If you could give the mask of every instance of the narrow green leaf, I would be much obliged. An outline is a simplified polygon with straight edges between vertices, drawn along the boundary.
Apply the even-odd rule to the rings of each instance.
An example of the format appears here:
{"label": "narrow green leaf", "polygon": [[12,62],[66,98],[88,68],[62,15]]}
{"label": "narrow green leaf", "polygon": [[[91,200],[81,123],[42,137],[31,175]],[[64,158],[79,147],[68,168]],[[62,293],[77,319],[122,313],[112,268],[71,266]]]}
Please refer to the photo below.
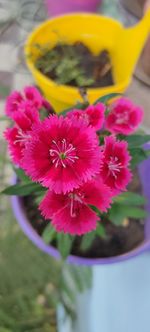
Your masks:
{"label": "narrow green leaf", "polygon": [[133,135],[125,137],[125,139],[128,143],[129,144],[129,148],[134,148],[142,146],[143,144],[149,141],[150,141],[150,135],[146,135],[146,134],[144,135],[140,134],[142,135],[135,134],[137,135]]}
{"label": "narrow green leaf", "polygon": [[146,218],[147,214],[147,213],[144,209],[136,207],[130,206],[126,206],[125,209],[125,213],[127,217],[133,218],[137,219]]}
{"label": "narrow green leaf", "polygon": [[109,217],[110,221],[111,221],[116,225],[121,225],[123,221],[124,217],[124,209],[121,208],[123,207],[119,205],[114,203],[110,211],[109,212]]}
{"label": "narrow green leaf", "polygon": [[58,249],[63,259],[65,260],[70,253],[72,245],[73,239],[74,238],[70,236],[70,235],[62,233],[57,233],[57,239]]}
{"label": "narrow green leaf", "polygon": [[136,165],[140,164],[140,163],[148,158],[150,154],[150,150],[145,150],[141,148],[130,148],[129,151],[132,157],[131,161],[130,165],[131,163],[131,167],[132,169],[136,167]]}
{"label": "narrow green leaf", "polygon": [[92,272],[92,268],[87,266],[83,266],[85,267],[82,267],[82,274],[84,281],[85,288],[91,288],[92,286],[92,282],[93,278],[91,277],[93,277]]}
{"label": "narrow green leaf", "polygon": [[96,213],[99,217],[101,215],[100,210],[96,207],[90,204],[89,203],[89,207],[95,212],[96,212]]}
{"label": "narrow green leaf", "polygon": [[94,105],[100,102],[106,104],[107,104],[107,103],[110,99],[118,97],[122,95],[123,94],[117,93],[110,93],[112,94],[108,94],[99,98],[95,101]]}
{"label": "narrow green leaf", "polygon": [[23,184],[25,185],[19,184],[15,185],[7,187],[7,188],[3,190],[0,194],[13,195],[22,196],[26,196],[32,193],[35,193],[47,190],[44,188],[39,184],[34,183],[30,183],[28,184]]}
{"label": "narrow green leaf", "polygon": [[147,216],[147,212],[144,209],[131,206],[125,206],[120,204],[114,203],[109,213],[109,218],[114,224],[118,226],[122,224],[124,219],[124,218],[128,217],[129,218],[141,219],[146,217]]}
{"label": "narrow green leaf", "polygon": [[43,198],[45,194],[45,191],[41,191],[43,192],[37,192],[37,196],[35,192],[35,203],[37,207],[38,207]]}
{"label": "narrow green leaf", "polygon": [[50,244],[53,239],[54,239],[56,235],[56,231],[55,230],[51,224],[52,223],[49,223],[44,230],[42,234],[42,237],[44,241],[46,244]]}
{"label": "narrow green leaf", "polygon": [[83,270],[82,268],[75,265],[70,265],[69,266],[68,265],[69,271],[76,287],[78,291],[79,292],[83,292],[85,288],[85,281],[83,275]]}
{"label": "narrow green leaf", "polygon": [[106,236],[106,232],[104,224],[100,223],[98,223],[96,230],[96,234],[102,238],[106,238],[107,234]]}
{"label": "narrow green leaf", "polygon": [[18,178],[24,182],[28,182],[33,183],[31,180],[25,173],[22,169],[18,168],[14,168],[14,170]]}
{"label": "narrow green leaf", "polygon": [[66,283],[66,279],[63,275],[61,279],[61,287],[63,288],[61,288],[66,297],[68,298],[72,305],[72,303],[75,303],[76,297],[76,290],[73,290],[71,286],[67,281]]}
{"label": "narrow green leaf", "polygon": [[95,231],[88,233],[84,235],[83,234],[81,245],[80,247],[82,251],[84,251],[90,248],[94,240],[95,236]]}
{"label": "narrow green leaf", "polygon": [[120,203],[122,204],[126,204],[124,205],[128,204],[138,206],[145,205],[146,201],[146,198],[143,196],[139,194],[131,192],[126,192],[114,198],[114,202]]}

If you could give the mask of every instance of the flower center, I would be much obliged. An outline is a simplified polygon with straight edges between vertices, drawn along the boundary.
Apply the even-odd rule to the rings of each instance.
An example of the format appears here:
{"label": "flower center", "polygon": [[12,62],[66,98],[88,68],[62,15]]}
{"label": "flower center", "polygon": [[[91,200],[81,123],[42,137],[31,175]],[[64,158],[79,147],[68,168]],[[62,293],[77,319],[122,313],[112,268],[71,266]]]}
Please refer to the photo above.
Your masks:
{"label": "flower center", "polygon": [[20,143],[21,144],[25,144],[25,143],[30,137],[30,135],[25,133],[20,129],[19,128],[18,133],[16,136],[16,141],[15,139],[14,144]]}
{"label": "flower center", "polygon": [[88,114],[87,114],[83,112],[81,116],[79,117],[83,119],[84,119],[87,124],[89,124],[89,118]]}
{"label": "flower center", "polygon": [[82,201],[83,195],[80,195],[79,193],[79,195],[72,193],[70,195],[69,193],[70,201],[70,216],[73,218],[77,217],[77,214],[79,210],[79,206],[82,204],[84,204],[83,199]]}
{"label": "flower center", "polygon": [[114,156],[116,157],[110,157],[110,160],[108,164],[109,171],[110,171],[116,180],[117,177],[117,173],[120,173],[121,167],[122,169],[122,164],[119,162],[118,157]]}
{"label": "flower center", "polygon": [[52,163],[55,164],[55,167],[62,166],[64,169],[70,163],[74,163],[78,158],[76,155],[76,149],[72,144],[67,142],[66,139],[64,139],[61,141],[56,142],[54,139],[52,142],[52,144],[54,148],[51,148],[49,151],[52,158]]}
{"label": "flower center", "polygon": [[124,112],[116,114],[117,120],[116,118],[116,123],[119,124],[124,124],[128,123],[129,119],[129,113],[126,111],[124,111]]}

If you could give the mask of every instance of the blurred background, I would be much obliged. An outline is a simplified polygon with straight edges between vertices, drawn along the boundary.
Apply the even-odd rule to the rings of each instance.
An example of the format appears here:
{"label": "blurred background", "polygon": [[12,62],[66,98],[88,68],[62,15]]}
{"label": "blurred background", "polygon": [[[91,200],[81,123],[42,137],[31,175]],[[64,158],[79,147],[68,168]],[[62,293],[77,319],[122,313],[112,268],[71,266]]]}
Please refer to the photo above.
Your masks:
{"label": "blurred background", "polygon": [[[2,196],[0,199],[0,332],[27,332],[31,331],[38,332],[57,332],[56,315],[56,307],[58,303],[62,302],[73,316],[73,309],[70,305],[72,296],[64,281],[60,276],[62,276],[61,264],[55,261],[36,248],[24,235],[17,224],[11,210],[9,198]],[[10,181],[12,174],[12,170],[7,157],[6,145],[3,139],[3,131],[7,125],[6,120],[3,119],[5,98],[14,89],[21,89],[25,86],[33,83],[32,77],[26,67],[23,49],[26,38],[30,31],[36,26],[54,14],[52,6],[47,7],[44,0],[0,0],[0,113],[1,117],[0,126],[0,188],[3,189]],[[142,66],[147,60],[142,61],[143,53],[135,72],[132,83],[125,95],[144,107],[145,111],[144,125],[147,132],[150,132],[150,114],[149,110],[150,100],[150,67],[143,68]],[[97,12],[113,17],[122,22],[125,26],[130,26],[136,23],[142,15],[143,11],[144,1],[105,0],[97,5]],[[145,51],[145,59],[150,58],[150,54],[147,47]],[[82,282],[78,287],[82,289]],[[49,3],[54,1],[56,0],[49,0]],[[60,0],[62,5],[64,0]]]}

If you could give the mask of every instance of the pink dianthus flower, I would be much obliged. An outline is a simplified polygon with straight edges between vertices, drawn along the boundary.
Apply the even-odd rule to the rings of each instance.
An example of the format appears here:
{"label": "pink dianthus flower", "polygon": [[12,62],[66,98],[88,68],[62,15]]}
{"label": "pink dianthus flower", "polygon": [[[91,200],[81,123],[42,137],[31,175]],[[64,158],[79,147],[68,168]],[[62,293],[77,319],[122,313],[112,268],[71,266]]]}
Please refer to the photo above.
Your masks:
{"label": "pink dianthus flower", "polygon": [[22,95],[20,92],[16,91],[14,91],[11,95],[7,97],[5,111],[6,115],[11,118],[14,119],[14,115],[19,112],[23,112],[26,110],[26,106],[31,107],[29,108],[37,111],[42,107],[43,103],[43,98],[39,91],[34,87],[33,87],[28,86],[24,88],[24,92]]}
{"label": "pink dianthus flower", "polygon": [[58,193],[65,193],[79,187],[84,182],[89,180],[99,172],[102,155],[98,143],[98,139],[93,128],[87,126],[83,120],[74,118],[73,120],[60,116],[50,115],[50,117],[39,124],[35,125],[31,133],[31,138],[24,151],[23,165],[24,169],[33,181],[38,181],[42,183],[42,185],[48,187]]}
{"label": "pink dianthus flower", "polygon": [[16,164],[20,166],[21,166],[21,163],[23,154],[23,150],[25,147],[26,142],[30,139],[30,132],[32,129],[32,125],[36,123],[40,122],[39,112],[37,111],[35,107],[31,107],[30,102],[26,100],[25,102],[23,99],[22,103],[21,101],[22,107],[20,111],[20,104],[17,106],[18,110],[13,112],[13,119],[15,123],[13,127],[5,129],[4,136],[8,143],[8,148],[12,161]]}
{"label": "pink dianthus flower", "polygon": [[101,103],[97,103],[99,104],[93,105],[88,106],[85,110],[78,110],[76,109],[67,113],[67,117],[72,118],[72,116],[74,116],[79,119],[80,118],[84,119],[87,125],[91,125],[96,130],[100,130],[102,127],[104,123],[104,119],[105,105]]}
{"label": "pink dianthus flower", "polygon": [[133,104],[129,99],[125,98],[120,98],[111,105],[111,109],[106,119],[105,125],[107,130],[109,130],[111,133],[128,135],[131,134],[136,131],[136,130],[142,121],[143,119],[143,112],[142,108]]}
{"label": "pink dianthus flower", "polygon": [[104,183],[106,183],[111,189],[114,194],[118,194],[122,191],[126,190],[126,188],[131,179],[132,175],[130,170],[129,167],[129,163],[131,158],[128,151],[128,145],[126,141],[122,141],[116,140],[117,139],[113,136],[107,136],[109,137],[105,137],[105,142],[103,150],[103,161],[102,166],[100,171],[100,175],[102,176]]}
{"label": "pink dianthus flower", "polygon": [[111,202],[111,193],[109,188],[104,184],[100,178],[99,179],[88,182],[79,188],[70,193],[64,194],[57,194],[51,191],[48,192],[40,204],[39,208],[43,216],[47,219],[51,219],[52,224],[56,230],[56,231],[61,232],[68,233],[72,235],[82,235],[95,229],[96,229],[96,222],[100,219],[95,212],[91,209],[90,205],[96,206],[101,212],[106,212],[110,206]]}
{"label": "pink dianthus flower", "polygon": [[8,148],[10,156],[12,160],[12,162],[21,167],[21,163],[23,155],[23,150],[25,147],[26,142],[30,139],[30,135],[29,132],[25,132],[15,126],[11,128],[7,128],[4,133],[4,136],[8,143]]}

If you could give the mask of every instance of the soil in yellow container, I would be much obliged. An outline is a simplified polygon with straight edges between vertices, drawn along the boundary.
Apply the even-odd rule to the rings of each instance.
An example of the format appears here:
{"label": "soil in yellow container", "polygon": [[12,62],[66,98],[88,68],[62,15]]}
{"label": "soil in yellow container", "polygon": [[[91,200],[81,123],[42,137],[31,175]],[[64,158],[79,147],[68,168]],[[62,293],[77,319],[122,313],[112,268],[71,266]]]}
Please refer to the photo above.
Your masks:
{"label": "soil in yellow container", "polygon": [[42,24],[31,33],[25,46],[25,52],[28,66],[31,71],[36,83],[41,89],[56,111],[59,112],[76,104],[78,102],[83,100],[77,88],[58,84],[41,73],[35,66],[36,59],[40,56],[40,51],[36,45],[41,45],[42,48],[49,44],[52,49],[60,41],[66,44],[73,44],[80,41],[91,50],[94,55],[98,55],[101,51],[106,50],[109,52],[111,58],[114,82],[114,85],[102,88],[88,88],[87,91],[89,102],[92,103],[101,96],[110,93],[120,93],[124,92],[130,83],[134,69],[148,36],[150,29],[150,10],[148,10],[144,17],[136,26],[125,29],[120,23],[110,18],[94,14],[79,13],[61,16],[50,20]]}

